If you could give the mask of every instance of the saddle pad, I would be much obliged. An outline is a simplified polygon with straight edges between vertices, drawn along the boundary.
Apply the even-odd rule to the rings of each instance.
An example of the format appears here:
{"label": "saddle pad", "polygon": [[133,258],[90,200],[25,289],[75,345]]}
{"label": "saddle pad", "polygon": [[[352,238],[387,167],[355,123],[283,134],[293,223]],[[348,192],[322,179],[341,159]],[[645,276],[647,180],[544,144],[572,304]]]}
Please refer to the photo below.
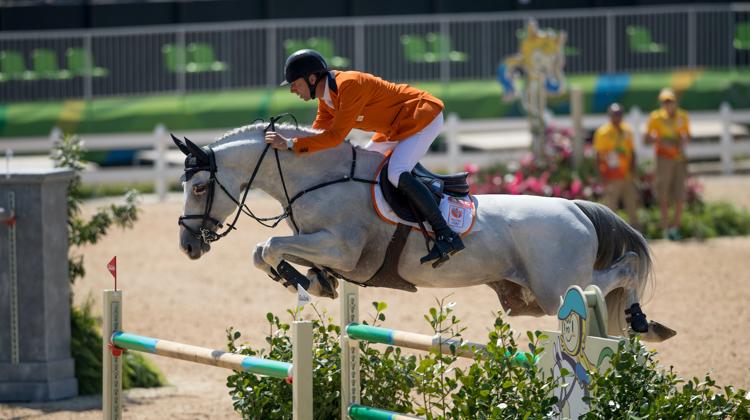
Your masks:
{"label": "saddle pad", "polygon": [[[470,232],[474,226],[476,215],[476,206],[473,197],[468,195],[459,198],[445,195],[441,201],[439,207],[449,227],[456,232],[464,236]],[[379,184],[373,184],[371,187],[372,199],[374,208],[379,217],[385,221],[392,224],[402,224],[410,226],[415,229],[419,229],[419,224],[414,222],[407,221],[397,215],[385,199]],[[431,226],[427,221],[423,224],[429,232],[434,232]],[[373,179],[377,181],[380,177],[381,166]]]}

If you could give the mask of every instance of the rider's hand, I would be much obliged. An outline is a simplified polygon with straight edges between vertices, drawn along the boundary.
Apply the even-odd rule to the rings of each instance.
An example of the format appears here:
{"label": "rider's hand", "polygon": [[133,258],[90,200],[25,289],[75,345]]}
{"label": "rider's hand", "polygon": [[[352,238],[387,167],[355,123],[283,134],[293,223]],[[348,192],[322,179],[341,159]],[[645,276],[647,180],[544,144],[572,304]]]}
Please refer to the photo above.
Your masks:
{"label": "rider's hand", "polygon": [[270,145],[274,148],[280,150],[288,150],[289,146],[289,139],[286,138],[277,133],[272,131],[268,131],[265,135],[265,142]]}

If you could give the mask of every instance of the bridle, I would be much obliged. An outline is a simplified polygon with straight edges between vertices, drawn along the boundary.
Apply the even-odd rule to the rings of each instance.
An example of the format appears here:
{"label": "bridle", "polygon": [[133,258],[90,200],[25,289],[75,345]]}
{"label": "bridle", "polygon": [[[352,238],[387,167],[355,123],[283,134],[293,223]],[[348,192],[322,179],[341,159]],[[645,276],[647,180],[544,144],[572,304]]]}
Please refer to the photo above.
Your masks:
{"label": "bridle", "polygon": [[[290,199],[285,182],[277,149],[273,149],[279,175],[287,203],[282,213],[277,216],[261,218],[256,216],[245,203],[250,189],[262,163],[271,145],[267,144],[258,159],[239,201],[234,197],[220,181],[217,176],[218,170],[213,149],[209,146],[201,149],[186,138],[184,144],[172,134],[173,139],[183,152],[190,151],[185,160],[185,181],[189,180],[194,174],[203,171],[208,171],[210,175],[206,201],[203,214],[181,215],[178,220],[178,224],[186,229],[193,237],[206,243],[214,242],[224,237],[234,230],[240,214],[244,213],[262,225],[271,228],[275,227],[288,216],[297,234],[300,231],[293,214],[292,205],[297,199],[310,192],[333,184],[351,181],[376,184],[377,181],[355,177],[356,159],[356,149],[352,144],[352,163],[349,175],[332,181],[325,182],[301,191]],[[224,225],[210,215],[215,195],[216,184],[238,207],[234,218],[224,231],[219,233],[209,228],[223,229]],[[295,117],[287,112],[270,118],[269,123],[264,129],[265,134],[269,129],[274,131],[276,122],[283,118],[288,116],[293,119],[298,129],[298,125]],[[201,219],[201,226],[197,229],[191,228],[184,220]]]}

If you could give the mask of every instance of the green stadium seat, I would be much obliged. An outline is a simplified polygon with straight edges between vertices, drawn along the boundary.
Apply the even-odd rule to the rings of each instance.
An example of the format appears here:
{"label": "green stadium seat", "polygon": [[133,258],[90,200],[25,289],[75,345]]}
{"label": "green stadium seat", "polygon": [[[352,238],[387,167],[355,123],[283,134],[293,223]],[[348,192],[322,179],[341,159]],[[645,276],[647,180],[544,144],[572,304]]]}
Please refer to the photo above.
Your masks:
{"label": "green stadium seat", "polygon": [[13,80],[33,80],[37,79],[37,75],[33,71],[29,71],[26,67],[22,54],[19,51],[5,50],[0,52],[0,81]]}
{"label": "green stadium seat", "polygon": [[652,39],[650,31],[646,27],[633,25],[626,28],[626,32],[628,37],[630,52],[639,53],[663,53],[667,51],[666,45],[654,42]]}
{"label": "green stadium seat", "polygon": [[570,57],[575,57],[580,56],[580,51],[578,47],[566,45],[564,48],[564,55]]}
{"label": "green stadium seat", "polygon": [[36,49],[32,51],[32,59],[35,72],[38,74],[39,78],[59,80],[68,79],[71,77],[71,73],[67,70],[61,70],[58,65],[57,55],[56,52],[48,49]]}
{"label": "green stadium seat", "polygon": [[73,76],[79,76],[104,77],[108,75],[109,71],[105,68],[95,66],[93,59],[85,49],[81,48],[68,48],[66,54],[68,69]]}
{"label": "green stadium seat", "polygon": [[286,39],[283,43],[285,51],[285,56],[289,56],[296,51],[303,49],[308,48],[308,47],[304,40],[294,39]]}
{"label": "green stadium seat", "polygon": [[186,53],[186,49],[183,47],[179,47],[174,44],[166,44],[162,46],[162,53],[166,69],[170,72],[175,73],[185,71]]}
{"label": "green stadium seat", "polygon": [[733,44],[736,49],[741,50],[750,50],[750,22],[743,22],[736,24],[734,37]]}
{"label": "green stadium seat", "polygon": [[347,58],[335,55],[333,42],[330,38],[322,37],[312,37],[307,40],[307,47],[319,51],[328,61],[329,66],[333,68],[348,68],[350,65],[350,60]]}
{"label": "green stadium seat", "polygon": [[313,49],[321,53],[331,68],[341,69],[350,68],[351,61],[348,58],[335,55],[335,51],[333,42],[330,38],[324,37],[311,37],[306,40],[294,39],[287,39],[283,42],[285,51],[287,57],[296,51],[303,49]]}
{"label": "green stadium seat", "polygon": [[403,48],[404,56],[407,62],[418,63],[435,62],[437,57],[432,53],[427,51],[426,41],[421,36],[413,35],[403,35],[399,38]]}
{"label": "green stadium seat", "polygon": [[187,46],[188,57],[188,61],[186,65],[186,70],[189,72],[217,72],[226,71],[229,66],[225,63],[215,59],[215,56],[213,46],[207,43],[192,43]]}
{"label": "green stadium seat", "polygon": [[450,37],[442,33],[436,32],[426,34],[426,39],[431,48],[432,53],[436,57],[436,61],[441,61],[464,62],[468,58],[466,53],[458,51],[452,49],[452,45]]}

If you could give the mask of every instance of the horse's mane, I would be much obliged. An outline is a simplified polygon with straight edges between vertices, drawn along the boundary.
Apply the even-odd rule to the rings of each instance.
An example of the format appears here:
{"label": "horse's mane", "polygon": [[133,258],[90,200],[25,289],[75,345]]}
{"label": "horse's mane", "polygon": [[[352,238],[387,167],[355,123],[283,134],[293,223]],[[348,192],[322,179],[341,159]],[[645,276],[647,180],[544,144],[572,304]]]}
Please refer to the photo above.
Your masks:
{"label": "horse's mane", "polygon": [[[218,146],[240,140],[249,140],[254,138],[259,135],[258,140],[269,123],[263,122],[251,124],[236,128],[228,131],[216,139],[212,146]],[[276,124],[276,132],[286,137],[294,137],[299,136],[304,137],[320,133],[321,131],[308,126],[301,125],[297,126],[287,123]]]}

